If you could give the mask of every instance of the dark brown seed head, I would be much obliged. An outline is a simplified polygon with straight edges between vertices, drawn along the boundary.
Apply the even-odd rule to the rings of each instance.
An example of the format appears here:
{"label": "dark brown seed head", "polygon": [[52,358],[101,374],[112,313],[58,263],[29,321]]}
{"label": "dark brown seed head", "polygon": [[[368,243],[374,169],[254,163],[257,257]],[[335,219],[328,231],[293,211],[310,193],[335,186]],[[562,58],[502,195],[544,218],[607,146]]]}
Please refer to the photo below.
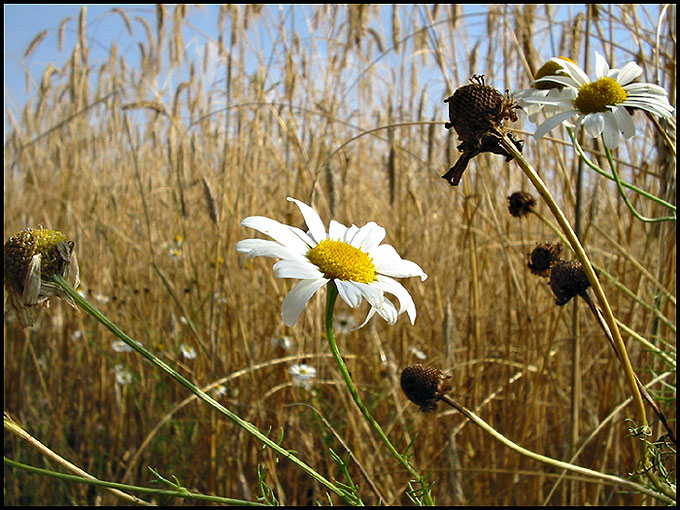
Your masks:
{"label": "dark brown seed head", "polygon": [[584,270],[580,261],[576,260],[561,260],[555,264],[550,273],[550,285],[556,297],[556,305],[563,306],[573,297],[585,293],[586,289],[591,285]]}
{"label": "dark brown seed head", "polygon": [[536,204],[536,200],[529,193],[518,191],[513,193],[508,197],[510,214],[515,217],[521,217],[528,214],[533,211],[533,209]]}
{"label": "dark brown seed head", "polygon": [[545,277],[549,276],[552,268],[560,259],[560,255],[562,248],[561,243],[539,243],[530,254],[530,259],[528,266],[532,273],[541,276]]}
{"label": "dark brown seed head", "polygon": [[470,79],[471,83],[457,89],[455,93],[444,101],[449,103],[449,114],[450,122],[445,124],[446,129],[454,127],[460,140],[477,145],[481,142],[483,136],[501,126],[504,120],[508,119],[514,122],[518,119],[515,110],[517,106],[508,95],[504,95],[495,88],[485,84],[483,75],[473,75]]}
{"label": "dark brown seed head", "polygon": [[409,400],[419,406],[422,412],[426,412],[435,410],[437,406],[437,401],[447,392],[451,389],[451,385],[447,381],[452,377],[445,374],[440,370],[434,367],[418,364],[408,366],[404,369],[401,375],[401,386],[402,390]]}

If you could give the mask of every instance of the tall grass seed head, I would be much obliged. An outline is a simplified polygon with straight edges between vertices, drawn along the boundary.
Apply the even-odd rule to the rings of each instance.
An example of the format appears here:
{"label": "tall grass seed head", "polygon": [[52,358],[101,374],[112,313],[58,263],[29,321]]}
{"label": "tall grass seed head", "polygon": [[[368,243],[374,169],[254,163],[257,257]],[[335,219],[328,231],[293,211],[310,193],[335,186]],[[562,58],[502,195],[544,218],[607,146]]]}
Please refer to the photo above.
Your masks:
{"label": "tall grass seed head", "polygon": [[435,410],[437,406],[437,401],[449,391],[453,388],[448,381],[451,377],[440,370],[429,365],[415,364],[407,367],[403,370],[400,379],[401,389],[409,400],[419,406],[421,412],[427,412]]}
{"label": "tall grass seed head", "polygon": [[60,231],[40,228],[36,230],[28,228],[12,236],[4,245],[4,282],[8,297],[9,310],[16,314],[22,327],[32,326],[36,322],[38,307],[48,305],[48,299],[53,296],[59,297],[75,307],[73,300],[51,279],[56,274],[73,281],[74,289],[79,285],[79,269],[73,243]]}

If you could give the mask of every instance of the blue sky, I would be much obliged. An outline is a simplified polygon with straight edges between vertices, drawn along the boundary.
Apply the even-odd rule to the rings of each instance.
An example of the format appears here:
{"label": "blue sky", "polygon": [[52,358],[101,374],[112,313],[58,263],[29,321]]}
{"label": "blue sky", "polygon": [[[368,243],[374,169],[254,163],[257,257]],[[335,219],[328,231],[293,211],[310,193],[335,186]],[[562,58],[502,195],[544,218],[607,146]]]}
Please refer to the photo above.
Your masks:
{"label": "blue sky", "polygon": [[[76,41],[78,20],[82,4],[32,5],[4,5],[4,57],[5,111],[9,108],[16,113],[21,110],[27,99],[25,72],[28,68],[33,81],[29,94],[34,95],[42,75],[48,63],[53,62],[59,69],[69,57]],[[155,4],[135,5],[108,4],[104,5],[88,5],[87,18],[87,35],[91,63],[100,63],[106,60],[111,43],[115,41],[119,48],[119,54],[125,54],[128,64],[135,65],[139,54],[137,42],[145,39],[142,27],[135,17],[140,16],[148,20],[151,27],[155,30]],[[195,38],[197,46],[207,39],[216,37],[217,17],[217,7],[210,5],[201,8],[191,7],[185,34],[185,44]],[[459,45],[460,50],[465,51],[464,46],[471,47],[475,39],[474,30],[484,31],[485,15],[488,10],[487,5],[466,5],[463,12],[474,16],[466,19],[466,33]],[[584,4],[552,6],[555,19],[573,19],[577,12],[583,12]],[[649,27],[659,19],[653,19],[654,13],[658,13],[659,6],[653,4],[644,7],[650,14],[639,11],[639,19]],[[540,43],[539,51],[546,59],[554,55],[550,54],[550,48],[560,36],[554,32],[550,38],[546,36]],[[49,30],[48,35],[28,58],[24,60],[24,54],[35,36],[44,30]],[[129,36],[122,18],[110,10],[114,7],[120,7],[130,16],[134,33]],[[266,28],[257,28],[257,36],[249,38],[256,44],[263,45],[270,44]],[[295,14],[296,30],[305,31],[304,11],[310,7],[299,7]],[[65,27],[63,51],[58,50],[58,33],[60,24],[67,16],[72,18]],[[387,6],[382,12],[382,33],[390,33],[390,10]],[[311,45],[323,40],[323,34],[301,34],[301,38]],[[615,43],[621,48],[634,48],[633,41],[622,40],[614,34]],[[264,6],[271,11],[271,18],[278,18],[279,5]],[[615,62],[619,66],[633,59],[629,53]],[[441,90],[432,90],[432,97],[441,94]],[[441,88],[440,74],[437,78],[437,88]],[[168,6],[168,15],[174,11],[174,6]],[[630,38],[630,31],[625,31],[626,38]],[[543,6],[539,6],[539,11],[543,16]],[[598,46],[592,50],[603,51]],[[431,83],[423,83],[427,87],[431,87]],[[283,13],[289,7],[283,6]],[[412,9],[408,5],[402,9]]]}

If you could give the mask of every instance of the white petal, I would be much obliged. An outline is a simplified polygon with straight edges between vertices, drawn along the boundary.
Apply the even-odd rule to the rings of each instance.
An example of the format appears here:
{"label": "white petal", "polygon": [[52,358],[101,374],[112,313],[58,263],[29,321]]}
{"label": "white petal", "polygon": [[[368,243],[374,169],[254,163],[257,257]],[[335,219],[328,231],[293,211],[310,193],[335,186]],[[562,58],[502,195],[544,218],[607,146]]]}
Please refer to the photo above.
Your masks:
{"label": "white petal", "polygon": [[236,251],[240,253],[246,253],[251,258],[259,256],[264,256],[282,259],[297,260],[307,260],[304,256],[274,241],[261,239],[247,239],[238,242],[235,246]]}
{"label": "white petal", "polygon": [[385,300],[383,291],[377,286],[373,283],[369,284],[357,282],[351,282],[355,287],[363,296],[367,300],[371,306],[378,308],[382,307]]}
{"label": "white petal", "polygon": [[623,86],[628,84],[642,74],[642,68],[634,62],[628,62],[620,71],[616,79],[619,84]]}
{"label": "white petal", "polygon": [[612,112],[614,116],[619,129],[623,134],[626,139],[629,139],[635,135],[635,128],[633,120],[631,116],[624,107],[618,106],[612,107]]}
{"label": "white petal", "polygon": [[259,216],[245,218],[241,223],[242,226],[252,228],[264,234],[269,236],[281,244],[294,251],[301,253],[305,253],[309,247],[292,231],[290,227],[270,218]]}
{"label": "white petal", "polygon": [[612,112],[605,112],[602,116],[604,123],[604,128],[602,133],[605,145],[610,149],[613,149],[617,147],[619,139],[619,127],[617,124],[615,116]]}
{"label": "white petal", "polygon": [[24,305],[32,305],[37,304],[41,289],[41,254],[38,253],[32,256],[29,264],[24,282],[24,288],[21,300]]}
{"label": "white petal", "polygon": [[294,202],[299,208],[309,229],[311,237],[318,243],[326,238],[326,231],[323,222],[317,212],[313,208],[302,202],[288,196],[287,200]]}
{"label": "white petal", "polygon": [[584,85],[591,81],[587,74],[579,67],[575,64],[569,61],[561,59],[555,58],[551,58],[551,61],[556,63],[563,67],[567,72],[572,79],[576,82],[579,88]]}
{"label": "white petal", "polygon": [[368,254],[372,259],[377,273],[400,278],[419,276],[423,282],[427,278],[427,274],[416,263],[401,258],[396,251],[391,245],[381,245],[369,251]]}
{"label": "white petal", "polygon": [[[543,83],[558,83],[567,87],[574,88],[580,88],[580,84],[571,78],[567,76],[557,76],[553,75],[537,79],[533,82],[534,84]],[[528,100],[529,98],[524,99]]]}
{"label": "white petal", "polygon": [[350,242],[351,245],[366,251],[378,246],[384,239],[386,235],[386,230],[374,222],[370,222],[359,229]]}
{"label": "white petal", "polygon": [[535,139],[539,139],[547,133],[571,117],[578,113],[576,110],[568,110],[563,112],[556,114],[549,118],[545,120],[542,124],[538,126],[534,134]]}
{"label": "white petal", "polygon": [[334,281],[338,290],[340,297],[352,308],[357,308],[361,304],[362,300],[362,295],[357,286],[352,282],[336,279]]}
{"label": "white petal", "polygon": [[358,233],[359,229],[360,228],[353,224],[345,231],[344,237],[341,240],[348,243],[349,244],[357,233]]}
{"label": "white petal", "polygon": [[599,53],[595,52],[596,61],[595,66],[595,72],[597,78],[607,77],[609,72],[609,66],[605,58]]}
{"label": "white petal", "polygon": [[384,300],[382,307],[375,307],[375,309],[379,315],[391,325],[396,324],[398,317],[398,313],[396,309],[392,303],[388,300]]}
{"label": "white petal", "polygon": [[597,138],[601,135],[605,125],[604,113],[593,113],[585,116],[582,121],[585,128],[588,134],[592,137]]}
{"label": "white petal", "polygon": [[317,280],[302,280],[290,291],[282,303],[281,316],[285,324],[290,327],[294,326],[298,319],[304,307],[311,297],[322,287],[330,281],[326,278],[322,278]]}
{"label": "white petal", "polygon": [[323,274],[315,265],[308,261],[288,260],[282,260],[273,265],[275,277],[280,278],[314,279],[324,278]]}
{"label": "white petal", "polygon": [[338,222],[332,219],[329,224],[328,238],[331,239],[344,241],[344,237],[348,229],[348,227],[343,224]]}
{"label": "white petal", "polygon": [[398,313],[400,314],[406,311],[413,325],[416,317],[416,309],[412,298],[408,291],[398,282],[388,277],[378,276],[377,281],[383,291],[391,293],[399,300],[400,306]]}

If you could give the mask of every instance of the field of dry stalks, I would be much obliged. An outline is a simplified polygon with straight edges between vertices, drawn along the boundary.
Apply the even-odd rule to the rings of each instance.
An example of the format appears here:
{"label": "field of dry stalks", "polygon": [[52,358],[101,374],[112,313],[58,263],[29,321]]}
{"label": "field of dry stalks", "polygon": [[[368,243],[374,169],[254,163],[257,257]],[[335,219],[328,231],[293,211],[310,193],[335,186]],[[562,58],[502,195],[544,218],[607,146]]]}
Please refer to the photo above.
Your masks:
{"label": "field of dry stalks", "polygon": [[[328,451],[332,449],[344,458],[348,447],[388,504],[407,504],[408,476],[366,424],[343,385],[323,337],[324,291],[314,297],[293,329],[283,325],[279,309],[293,282],[274,278],[271,259],[248,259],[234,250],[235,243],[254,234],[238,224],[245,216],[260,215],[302,227],[302,217],[287,196],[312,204],[323,218],[360,226],[372,220],[387,229],[386,242],[423,268],[430,278],[403,280],[418,309],[414,326],[404,316],[392,327],[377,316],[357,332],[336,331],[339,346],[363,399],[394,444],[403,452],[415,437],[412,462],[436,482],[432,494],[440,505],[641,504],[643,496],[545,466],[511,451],[448,407],[425,415],[404,397],[398,382],[402,368],[414,363],[431,363],[453,376],[451,395],[516,443],[539,453],[624,477],[635,471],[639,453],[628,429],[634,413],[620,365],[582,300],[557,307],[548,284],[527,269],[528,254],[537,243],[560,240],[538,216],[511,217],[507,197],[516,190],[535,192],[516,164],[489,152],[474,159],[457,188],[440,178],[458,157],[456,133],[443,127],[449,113],[443,101],[476,72],[501,91],[527,88],[536,69],[552,56],[567,55],[581,65],[598,50],[620,67],[634,59],[644,70],[643,80],[662,85],[675,105],[675,10],[612,6],[581,14],[548,6],[437,7],[311,6],[300,9],[294,22],[283,10],[249,5],[221,8],[215,17],[219,38],[186,38],[195,7],[160,7],[154,24],[115,8],[111,13],[127,26],[125,45],[139,47],[141,65],[131,65],[113,44],[108,61],[90,60],[87,12],[63,26],[80,32],[66,64],[37,77],[32,98],[19,115],[9,115],[4,158],[4,237],[37,225],[60,230],[75,241],[84,295],[117,325],[203,388],[214,384],[220,402],[276,439],[325,476],[348,482]],[[114,336],[87,315],[55,301],[33,328],[22,329],[11,318],[4,321],[4,410],[42,443],[99,479],[162,488],[148,466],[192,491],[256,501],[259,465],[267,468],[265,480],[281,504],[329,504],[323,487],[155,370],[135,353],[113,348]],[[613,183],[582,167],[563,129],[536,142],[532,125],[523,114],[510,126],[573,225],[596,266],[617,320],[675,358],[676,222],[645,224],[632,217]],[[637,112],[637,136],[614,152],[623,179],[675,204],[675,131],[661,137],[659,124]],[[120,501],[102,490],[4,467],[4,504],[116,504]],[[645,383],[670,367],[624,329],[624,340],[638,376]],[[61,470],[23,441],[5,432],[4,455],[31,465]],[[675,427],[675,368],[651,389]],[[318,370],[310,388],[295,385],[288,368],[303,362]],[[366,503],[378,503],[354,460],[348,468]],[[663,208],[631,192],[632,204],[647,216],[665,215]],[[586,137],[588,155],[607,167],[600,142]],[[368,309],[351,310],[340,302],[335,313],[362,322]],[[650,411],[653,441],[665,433]],[[267,32],[274,44],[263,48],[255,35]],[[182,504],[184,500],[155,497],[155,503]],[[550,220],[550,211],[538,200],[537,211]]]}

